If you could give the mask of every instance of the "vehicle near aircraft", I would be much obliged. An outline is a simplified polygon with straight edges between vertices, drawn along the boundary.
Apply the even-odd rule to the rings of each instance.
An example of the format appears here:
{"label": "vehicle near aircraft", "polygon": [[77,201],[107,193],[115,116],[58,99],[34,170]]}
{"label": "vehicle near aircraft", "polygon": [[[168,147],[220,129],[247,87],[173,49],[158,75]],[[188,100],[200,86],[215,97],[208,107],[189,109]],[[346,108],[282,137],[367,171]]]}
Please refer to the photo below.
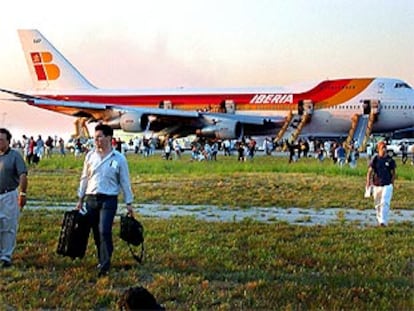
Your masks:
{"label": "vehicle near aircraft", "polygon": [[194,134],[208,138],[227,139],[237,139],[243,136],[271,135],[280,140],[287,137],[295,141],[298,135],[311,136],[346,136],[348,141],[358,141],[360,145],[372,133],[379,132],[383,133],[414,126],[414,90],[402,80],[390,78],[354,78],[325,80],[307,87],[286,87],[211,89],[194,89],[110,90],[99,89],[93,85],[37,30],[18,30],[25,56],[34,85],[33,92],[25,93],[2,89],[0,91],[14,95],[14,100],[20,100],[30,105],[77,117],[84,122],[100,122],[108,124],[115,129],[121,129],[126,132],[140,132],[151,131],[157,135],[182,137]]}
{"label": "vehicle near aircraft", "polygon": [[388,154],[392,155],[390,156],[395,156],[401,154],[402,152],[402,146],[405,145],[406,145],[407,149],[407,154],[409,154],[414,153],[414,139],[404,139],[400,140],[392,140],[389,145],[386,146]]}
{"label": "vehicle near aircraft", "polygon": [[402,153],[402,146],[405,145],[407,149],[407,153],[410,154],[410,153],[414,153],[414,128],[407,128],[407,129],[395,131],[391,136],[385,140],[388,142],[387,146],[387,150],[389,154],[393,156],[398,155]]}

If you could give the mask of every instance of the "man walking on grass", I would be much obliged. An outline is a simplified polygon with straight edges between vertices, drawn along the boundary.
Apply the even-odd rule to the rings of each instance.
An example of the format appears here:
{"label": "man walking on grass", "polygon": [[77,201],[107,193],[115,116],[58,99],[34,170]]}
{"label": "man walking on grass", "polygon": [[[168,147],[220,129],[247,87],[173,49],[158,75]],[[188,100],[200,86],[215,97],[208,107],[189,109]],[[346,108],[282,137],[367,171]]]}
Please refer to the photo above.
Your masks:
{"label": "man walking on grass", "polygon": [[373,157],[369,165],[366,180],[366,187],[373,186],[373,194],[376,213],[376,217],[380,226],[386,226],[388,222],[388,216],[390,208],[390,205],[393,193],[393,185],[395,178],[396,163],[387,153],[385,141],[381,141],[377,144],[378,154]]}
{"label": "man walking on grass", "polygon": [[97,250],[99,262],[98,269],[98,275],[103,276],[107,275],[110,269],[112,252],[113,252],[112,227],[118,204],[118,194],[122,190],[127,209],[129,214],[133,216],[133,210],[132,206],[133,198],[129,177],[129,172],[126,158],[123,154],[112,148],[113,129],[106,125],[100,124],[95,127],[95,148],[88,153],[85,158],[79,186],[77,209],[81,210],[84,201],[86,204],[87,214],[91,225]]}

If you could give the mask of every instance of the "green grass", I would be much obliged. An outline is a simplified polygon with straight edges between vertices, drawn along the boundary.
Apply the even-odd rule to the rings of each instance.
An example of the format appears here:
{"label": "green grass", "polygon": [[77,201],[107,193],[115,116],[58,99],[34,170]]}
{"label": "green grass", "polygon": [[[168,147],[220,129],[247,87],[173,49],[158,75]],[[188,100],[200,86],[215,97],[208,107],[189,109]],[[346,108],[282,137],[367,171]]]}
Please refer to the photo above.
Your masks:
{"label": "green grass", "polygon": [[[367,166],[365,158],[360,160],[356,169],[347,167],[341,168],[333,164],[328,160],[320,163],[314,159],[301,159],[298,163],[288,164],[287,158],[265,157],[258,157],[251,161],[241,163],[234,157],[220,157],[218,162],[190,162],[188,154],[180,161],[166,161],[157,156],[145,158],[132,154],[128,156],[132,185],[136,203],[188,204],[207,205],[216,205],[230,207],[242,207],[261,206],[325,208],[334,207],[365,209],[372,208],[372,200],[363,199]],[[82,160],[69,157],[63,158],[56,157],[51,160],[40,161],[39,166],[30,170],[29,199],[53,202],[62,202],[75,201],[82,164]],[[413,209],[412,198],[414,191],[414,166],[404,165],[397,159],[397,174],[392,209]]]}
{"label": "green grass", "polygon": [[115,249],[110,277],[97,279],[95,249],[91,238],[85,259],[73,261],[55,254],[62,213],[38,210],[24,212],[21,220],[13,268],[0,271],[0,304],[3,309],[74,309],[85,310],[116,309],[116,303],[121,293],[130,286],[141,285],[149,289],[168,310],[252,310],[408,310],[413,308],[413,281],[414,265],[412,247],[414,240],[414,227],[411,222],[385,228],[338,225],[304,227],[275,222],[266,224],[249,220],[238,223],[207,223],[188,217],[165,220],[150,218],[140,218],[145,228],[145,260],[142,266],[134,262],[125,243],[119,239],[119,222],[117,218],[114,228]]}
{"label": "green grass", "polygon": [[[138,216],[145,228],[145,260],[143,266],[134,262],[125,243],[119,239],[119,219],[114,226],[115,249],[110,277],[97,279],[95,248],[91,237],[85,258],[75,261],[55,254],[63,212],[42,210],[41,206],[36,210],[24,210],[21,216],[13,268],[0,270],[0,310],[41,310],[46,309],[91,310],[116,310],[120,294],[130,286],[143,285],[169,310],[414,310],[413,292],[414,288],[414,224],[408,221],[383,228],[340,222],[326,226],[296,226],[270,219],[268,224],[247,220],[240,222],[204,222],[191,217],[176,217],[169,220]],[[167,161],[156,158],[145,159],[133,155],[128,156],[136,203],[218,204],[227,208],[257,206],[347,207],[372,208],[372,200],[363,199],[366,165],[364,160],[359,161],[357,169],[338,168],[327,161],[321,164],[311,158],[289,165],[286,158],[260,157],[251,162],[238,163],[236,159],[220,157],[218,162],[190,162],[188,158],[177,161]],[[54,203],[75,201],[82,160],[69,157],[62,159],[56,157],[50,160],[44,160],[35,168],[30,168],[28,193],[31,206],[39,206],[34,199]],[[413,209],[412,202],[414,167],[397,163],[398,178],[392,205],[394,209]],[[309,217],[304,213],[302,221],[307,222]],[[337,220],[344,217],[340,212]]]}

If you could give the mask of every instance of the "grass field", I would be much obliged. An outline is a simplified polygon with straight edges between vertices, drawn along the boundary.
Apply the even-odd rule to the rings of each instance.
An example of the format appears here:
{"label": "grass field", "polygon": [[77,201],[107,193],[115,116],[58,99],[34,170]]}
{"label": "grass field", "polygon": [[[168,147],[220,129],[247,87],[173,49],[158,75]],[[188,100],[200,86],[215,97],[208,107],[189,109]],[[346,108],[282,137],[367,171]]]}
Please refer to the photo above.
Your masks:
{"label": "grass field", "polygon": [[[40,205],[38,210],[27,210],[22,213],[13,268],[0,270],[0,305],[3,310],[50,309],[89,310],[115,310],[120,293],[131,286],[143,285],[169,310],[409,310],[414,308],[414,224],[409,221],[383,228],[340,223],[326,226],[297,226],[281,222],[262,223],[251,220],[240,222],[203,222],[191,217],[177,217],[167,220],[138,216],[145,228],[145,260],[142,266],[134,262],[125,243],[119,239],[119,220],[114,224],[114,237],[115,249],[110,277],[97,279],[95,249],[91,238],[85,259],[74,261],[56,254],[57,241],[63,212],[42,210]],[[240,208],[253,206],[314,207],[372,208],[372,201],[363,198],[366,168],[365,160],[360,160],[356,169],[340,168],[327,161],[320,163],[313,159],[305,159],[289,165],[286,158],[259,157],[250,162],[239,163],[235,158],[220,157],[218,162],[190,162],[188,157],[177,161],[166,161],[157,157],[146,159],[133,155],[128,155],[136,203],[199,204],[218,205],[228,208]],[[32,207],[38,199],[44,202],[75,202],[82,160],[69,157],[44,160],[35,168],[30,168],[28,196]],[[414,191],[414,167],[397,162],[398,178],[392,205],[394,209],[413,209],[412,198]]]}
{"label": "grass field", "polygon": [[[230,207],[270,206],[285,207],[314,207],[318,208],[337,207],[363,209],[372,208],[372,200],[363,199],[367,166],[365,159],[361,159],[355,169],[347,167],[341,168],[333,164],[328,160],[320,163],[314,159],[301,159],[298,163],[288,164],[287,158],[261,156],[247,162],[238,162],[236,157],[220,157],[218,162],[191,162],[188,154],[179,161],[166,161],[157,156],[145,158],[132,154],[128,156],[132,185],[135,196],[135,203],[199,204],[216,205]],[[30,170],[30,194],[29,199],[53,202],[75,201],[79,178],[83,160],[71,157],[57,158],[42,161],[39,166]],[[414,193],[414,166],[401,164],[397,159],[397,178],[392,206],[396,209],[414,209],[412,202],[412,193]]]}

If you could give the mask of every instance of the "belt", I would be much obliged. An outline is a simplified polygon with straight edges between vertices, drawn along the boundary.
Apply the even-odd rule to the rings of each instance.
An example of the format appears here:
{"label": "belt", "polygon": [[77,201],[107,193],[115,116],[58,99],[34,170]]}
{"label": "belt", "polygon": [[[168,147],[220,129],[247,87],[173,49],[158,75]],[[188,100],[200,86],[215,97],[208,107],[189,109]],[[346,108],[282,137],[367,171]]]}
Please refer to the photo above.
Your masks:
{"label": "belt", "polygon": [[98,194],[87,194],[86,196],[92,197],[96,197],[98,199],[107,199],[117,197],[117,195],[109,195],[101,193],[96,193]]}
{"label": "belt", "polygon": [[15,189],[7,189],[3,190],[0,190],[0,195],[10,192],[17,190]]}

